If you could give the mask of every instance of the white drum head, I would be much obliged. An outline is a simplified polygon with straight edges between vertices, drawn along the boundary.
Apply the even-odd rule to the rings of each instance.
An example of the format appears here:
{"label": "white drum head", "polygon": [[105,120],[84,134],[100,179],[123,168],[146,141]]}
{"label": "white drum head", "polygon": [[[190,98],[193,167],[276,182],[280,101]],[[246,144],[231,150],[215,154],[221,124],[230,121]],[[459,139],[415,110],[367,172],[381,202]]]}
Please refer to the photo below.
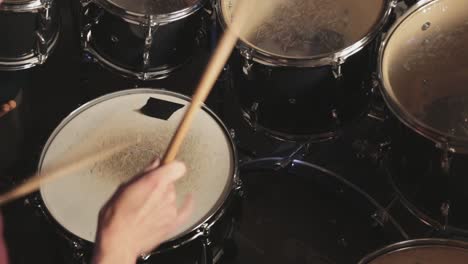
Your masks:
{"label": "white drum head", "polygon": [[[375,30],[384,15],[387,1],[383,0],[282,0],[280,6],[269,19],[260,25],[254,34],[242,40],[250,46],[259,51],[280,57],[301,59],[327,56],[342,50],[359,41]],[[220,0],[222,17],[226,24],[230,24],[237,0]],[[268,6],[268,0],[255,0],[262,1]]]}
{"label": "white drum head", "polygon": [[[68,231],[81,238],[94,243],[99,210],[121,183],[126,181],[144,168],[156,156],[162,156],[187,107],[177,110],[167,121],[147,116],[139,112],[150,97],[185,105],[189,102],[186,98],[177,94],[159,90],[137,89],[110,94],[97,99],[82,107],[73,113],[58,127],[49,140],[42,154],[40,169],[76,159],[86,153],[91,153],[120,142],[135,142],[129,150],[120,152],[101,162],[85,167],[74,173],[41,187],[40,192],[45,205],[52,217]],[[199,111],[177,158],[187,165],[187,175],[176,184],[179,206],[188,193],[192,193],[195,200],[195,209],[190,219],[173,234],[172,239],[180,237],[202,223],[220,207],[231,190],[235,167],[235,159],[230,138],[223,126],[208,110]]]}
{"label": "white drum head", "polygon": [[[380,71],[387,101],[397,116],[412,127],[432,139],[442,138],[451,141],[468,141],[468,46],[468,6],[466,0],[435,0],[433,1],[420,1],[392,30],[381,52]],[[430,133],[435,136],[426,135]]]}

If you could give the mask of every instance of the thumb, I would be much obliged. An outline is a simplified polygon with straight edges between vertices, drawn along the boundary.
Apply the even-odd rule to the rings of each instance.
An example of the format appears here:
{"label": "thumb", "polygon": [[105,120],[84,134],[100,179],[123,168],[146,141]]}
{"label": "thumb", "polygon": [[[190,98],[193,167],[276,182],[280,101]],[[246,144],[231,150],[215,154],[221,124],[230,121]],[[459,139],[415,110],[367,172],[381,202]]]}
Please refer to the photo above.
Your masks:
{"label": "thumb", "polygon": [[144,169],[143,173],[146,173],[155,169],[160,166],[160,160],[158,156],[157,158],[156,158]]}

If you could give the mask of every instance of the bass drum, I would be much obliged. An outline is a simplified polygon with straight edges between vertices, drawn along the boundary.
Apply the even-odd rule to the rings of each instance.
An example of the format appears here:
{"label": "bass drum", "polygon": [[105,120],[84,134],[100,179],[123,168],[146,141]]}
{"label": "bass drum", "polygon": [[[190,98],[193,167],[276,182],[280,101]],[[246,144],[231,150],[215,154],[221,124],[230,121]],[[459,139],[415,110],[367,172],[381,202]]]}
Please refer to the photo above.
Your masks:
{"label": "bass drum", "polygon": [[238,253],[233,263],[267,263],[271,264],[328,263],[355,263],[371,252],[386,245],[406,239],[406,234],[395,220],[373,199],[361,190],[340,176],[319,166],[304,161],[294,160],[285,166],[283,158],[266,158],[247,162],[241,165],[241,177],[244,196],[238,230],[233,236],[238,248]]}
{"label": "bass drum", "polygon": [[44,64],[56,45],[59,37],[60,27],[60,18],[59,16],[57,2],[53,0],[24,0],[20,1],[16,0],[5,0],[0,6],[0,34],[2,37],[0,44],[0,70],[6,71],[21,70],[31,68],[38,65]]}
{"label": "bass drum", "polygon": [[448,263],[453,264],[464,264],[468,263],[468,243],[455,240],[435,239],[420,239],[416,240],[406,241],[391,245],[367,256],[357,264],[413,264],[417,263],[428,264],[444,264]]}

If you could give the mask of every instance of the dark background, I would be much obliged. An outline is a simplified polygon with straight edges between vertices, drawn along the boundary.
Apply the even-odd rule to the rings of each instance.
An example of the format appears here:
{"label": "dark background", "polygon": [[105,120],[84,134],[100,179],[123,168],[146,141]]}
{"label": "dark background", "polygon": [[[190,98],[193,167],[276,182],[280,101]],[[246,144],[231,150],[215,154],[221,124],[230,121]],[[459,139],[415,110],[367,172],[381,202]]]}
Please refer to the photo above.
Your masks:
{"label": "dark background", "polygon": [[[81,105],[94,98],[117,90],[139,87],[163,88],[190,95],[203,71],[214,43],[207,39],[207,44],[192,61],[168,79],[160,81],[143,82],[126,79],[103,69],[83,56],[80,46],[77,18],[73,13],[70,0],[59,1],[62,25],[61,36],[57,47],[45,65],[26,71],[11,73],[0,73],[0,91],[7,91],[2,87],[21,87],[24,94],[24,101],[20,108],[22,115],[24,138],[21,142],[21,152],[16,162],[2,171],[2,186],[4,190],[34,172],[42,148],[51,133],[63,118]],[[370,117],[364,117],[351,126],[347,127],[341,137],[334,141],[312,144],[304,155],[304,159],[332,170],[340,174],[365,190],[390,210],[412,238],[430,235],[432,230],[421,224],[402,207],[387,182],[386,175],[382,173],[381,156],[377,145],[386,140],[385,128],[382,122]],[[62,243],[55,234],[56,229],[37,214],[37,210],[22,199],[5,206],[2,210],[5,220],[5,232],[12,263],[63,263]],[[234,88],[230,86],[230,73],[227,69],[220,78],[207,103],[236,134],[236,142],[242,161],[267,156],[287,156],[300,145],[296,143],[282,143],[266,137],[249,129],[240,117],[239,107],[236,103]],[[388,115],[378,98],[370,111],[382,116]],[[275,240],[275,233],[265,234],[270,239]],[[247,259],[238,259],[234,263],[246,263]],[[285,188],[285,197],[289,196],[287,188]],[[291,225],[295,224],[291,219]]]}

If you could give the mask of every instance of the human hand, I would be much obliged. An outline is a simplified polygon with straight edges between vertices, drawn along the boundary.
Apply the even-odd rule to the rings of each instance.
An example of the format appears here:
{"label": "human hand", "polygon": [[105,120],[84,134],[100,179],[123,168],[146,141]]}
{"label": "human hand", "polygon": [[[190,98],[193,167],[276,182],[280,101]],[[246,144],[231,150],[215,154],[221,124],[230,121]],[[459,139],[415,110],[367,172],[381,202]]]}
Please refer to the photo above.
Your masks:
{"label": "human hand", "polygon": [[3,217],[0,213],[0,264],[8,264],[9,262],[7,248],[4,236],[4,222]]}
{"label": "human hand", "polygon": [[175,162],[159,167],[159,161],[155,161],[140,175],[120,187],[113,196],[100,211],[96,243],[95,254],[92,262],[96,264],[119,263],[134,263],[141,254],[149,252],[167,240],[172,232],[188,218],[193,206],[193,201],[191,197],[187,197],[180,210],[176,207],[176,195],[174,183],[184,175],[186,169],[183,163]]}
{"label": "human hand", "polygon": [[[2,105],[0,105],[0,117],[4,116],[5,115],[9,112],[15,109],[17,105],[15,101],[13,99]],[[0,0],[0,4],[1,2],[1,0]]]}

